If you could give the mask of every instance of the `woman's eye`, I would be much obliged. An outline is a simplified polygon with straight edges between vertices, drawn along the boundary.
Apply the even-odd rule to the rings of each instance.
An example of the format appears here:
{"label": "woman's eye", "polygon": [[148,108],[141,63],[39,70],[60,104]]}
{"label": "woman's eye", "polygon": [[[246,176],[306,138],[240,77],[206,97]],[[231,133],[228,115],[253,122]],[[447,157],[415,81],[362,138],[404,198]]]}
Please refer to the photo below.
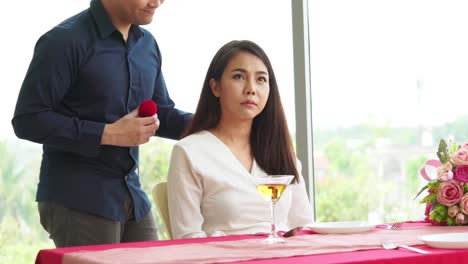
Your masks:
{"label": "woman's eye", "polygon": [[242,75],[240,74],[236,74],[232,77],[235,79],[240,80],[244,79]]}
{"label": "woman's eye", "polygon": [[267,82],[267,79],[264,77],[260,77],[257,79],[261,82]]}

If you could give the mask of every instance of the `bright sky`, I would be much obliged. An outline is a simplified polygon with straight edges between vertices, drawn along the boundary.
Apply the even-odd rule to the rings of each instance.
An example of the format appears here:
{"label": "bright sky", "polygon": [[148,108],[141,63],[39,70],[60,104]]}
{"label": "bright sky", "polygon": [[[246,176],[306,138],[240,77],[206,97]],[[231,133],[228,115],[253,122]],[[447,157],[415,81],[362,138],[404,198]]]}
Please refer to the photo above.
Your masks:
{"label": "bright sky", "polygon": [[[326,127],[345,126],[371,120],[374,125],[406,126],[419,124],[435,125],[467,112],[463,98],[468,96],[468,38],[466,33],[468,1],[458,0],[310,0],[311,70],[314,126]],[[261,45],[269,55],[277,76],[291,131],[295,131],[290,1],[284,0],[242,0],[232,1],[210,0],[199,1],[185,0],[168,0],[157,10],[153,23],[146,27],[156,36],[163,54],[163,69],[170,93],[179,108],[190,111],[195,110],[204,76],[211,58],[221,45],[232,39],[251,39]],[[6,11],[0,18],[3,29],[2,40],[0,44],[0,69],[2,73],[2,89],[0,121],[2,125],[0,137],[14,137],[10,122],[12,117],[17,95],[31,58],[35,42],[45,32],[63,20],[89,6],[89,0],[28,0],[24,1],[4,1],[1,9]],[[417,80],[422,80],[421,89],[417,90]]]}
{"label": "bright sky", "polygon": [[[464,98],[468,98],[468,34],[466,34],[468,22],[468,1],[440,0],[393,0],[389,1],[377,0],[311,0],[309,4],[311,32],[311,70],[314,125],[321,126],[351,125],[363,120],[371,118],[374,125],[407,126],[414,126],[420,123],[430,126],[452,120],[456,116],[468,113]],[[423,80],[419,93],[417,87],[417,80]]]}

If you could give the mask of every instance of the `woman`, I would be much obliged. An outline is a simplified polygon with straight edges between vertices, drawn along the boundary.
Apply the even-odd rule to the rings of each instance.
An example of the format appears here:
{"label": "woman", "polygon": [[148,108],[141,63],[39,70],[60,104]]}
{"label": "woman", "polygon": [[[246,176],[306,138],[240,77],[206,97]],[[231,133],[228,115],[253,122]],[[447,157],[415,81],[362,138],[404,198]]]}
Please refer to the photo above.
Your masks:
{"label": "woman", "polygon": [[174,238],[199,237],[238,234],[269,233],[270,229],[270,207],[256,189],[253,177],[272,175],[294,175],[294,179],[275,207],[277,225],[279,230],[286,230],[313,222],[313,212],[308,200],[299,162],[295,156],[278,90],[276,79],[270,62],[264,51],[256,44],[250,41],[231,41],[222,47],[214,57],[208,69],[195,115],[185,134],[185,138],[177,143],[173,149],[168,178],[168,198],[170,219]]}

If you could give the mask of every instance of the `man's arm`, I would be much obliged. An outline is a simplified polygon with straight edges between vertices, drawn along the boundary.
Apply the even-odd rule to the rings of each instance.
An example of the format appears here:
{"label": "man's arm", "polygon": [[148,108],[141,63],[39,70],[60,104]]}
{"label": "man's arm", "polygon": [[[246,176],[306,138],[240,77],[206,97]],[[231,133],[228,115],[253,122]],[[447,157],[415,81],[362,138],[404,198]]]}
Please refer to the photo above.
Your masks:
{"label": "man's arm", "polygon": [[64,115],[56,111],[65,94],[72,86],[77,74],[80,60],[70,43],[66,39],[66,34],[58,29],[53,29],[41,37],[36,45],[33,57],[19,94],[12,123],[16,135],[20,138],[43,144],[46,144],[59,149],[77,153],[87,156],[94,156],[98,153],[102,134],[105,124],[88,120],[81,120],[76,117]]}
{"label": "man's arm", "polygon": [[160,126],[156,133],[157,136],[173,139],[180,139],[181,135],[189,121],[191,120],[193,115],[191,113],[185,112],[175,108],[175,104],[170,97],[166,86],[162,72],[159,72],[155,84],[153,99],[158,106],[158,115],[160,122]]}
{"label": "man's arm", "polygon": [[138,118],[138,109],[135,110],[113,123],[105,125],[101,140],[101,145],[127,146],[128,147],[133,146],[137,146],[148,142],[151,136],[155,135],[155,131],[159,128],[159,121],[156,115],[148,117]]}
{"label": "man's arm", "polygon": [[62,150],[86,156],[93,157],[99,153],[100,145],[135,146],[147,142],[150,135],[154,135],[154,131],[158,128],[159,122],[155,117],[143,118],[137,118],[136,110],[112,124],[107,124],[97,121],[79,119],[71,110],[69,114],[63,114],[64,108],[61,102],[68,91],[74,84],[79,68],[81,57],[67,39],[66,35],[56,29],[49,32],[42,37],[36,45],[34,55],[19,94],[14,116],[12,122],[16,135],[20,138],[43,144]]}

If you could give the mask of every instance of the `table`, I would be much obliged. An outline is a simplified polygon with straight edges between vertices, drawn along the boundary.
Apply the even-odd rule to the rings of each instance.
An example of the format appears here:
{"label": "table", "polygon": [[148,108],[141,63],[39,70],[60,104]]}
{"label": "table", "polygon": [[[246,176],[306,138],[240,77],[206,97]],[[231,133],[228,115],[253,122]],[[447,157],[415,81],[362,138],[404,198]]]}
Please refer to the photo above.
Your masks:
{"label": "table", "polygon": [[[446,263],[468,263],[468,249],[455,250],[445,249],[436,249],[424,245],[416,246],[417,247],[431,252],[431,254],[424,255],[402,249],[394,250],[374,249],[346,252],[298,256],[279,258],[258,259],[254,260],[243,261],[240,263],[247,264],[298,263],[363,263],[368,264],[387,263],[391,264],[396,263],[410,264],[417,263],[427,264]],[[101,252],[111,249],[153,248],[174,245],[196,245],[201,243],[231,241],[236,241],[246,239],[254,239],[258,240],[259,236],[245,235],[206,238],[167,240],[140,242],[116,244],[87,246],[81,247],[72,247],[53,249],[46,249],[39,252],[36,259],[36,264],[62,264],[62,259],[65,254],[69,253],[78,252],[83,250]],[[420,223],[405,223],[406,228],[414,226],[427,225]],[[303,236],[321,236],[310,231],[304,232]],[[154,263],[158,263],[156,258]],[[231,262],[235,264],[241,262]],[[468,233],[468,228],[465,229]]]}

